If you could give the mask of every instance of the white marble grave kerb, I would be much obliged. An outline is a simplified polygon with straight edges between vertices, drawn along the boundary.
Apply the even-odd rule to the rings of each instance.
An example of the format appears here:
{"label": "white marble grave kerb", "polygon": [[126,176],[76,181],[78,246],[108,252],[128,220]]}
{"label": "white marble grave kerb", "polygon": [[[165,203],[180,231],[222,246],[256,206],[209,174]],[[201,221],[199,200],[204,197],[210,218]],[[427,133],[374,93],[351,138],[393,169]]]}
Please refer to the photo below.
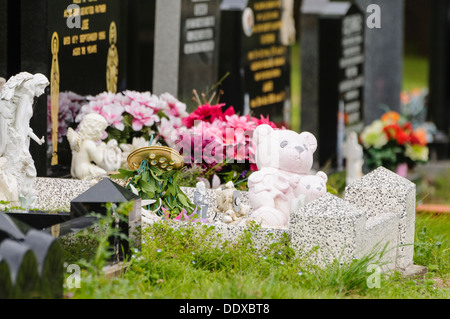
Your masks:
{"label": "white marble grave kerb", "polygon": [[[403,271],[413,267],[415,216],[415,185],[409,181],[386,169],[381,167],[363,177],[347,187],[344,200],[328,193],[316,200],[300,208],[292,214],[287,228],[262,228],[252,235],[255,244],[262,247],[270,241],[280,240],[287,232],[291,244],[298,257],[308,258],[311,263],[324,266],[336,259],[343,263],[351,261],[355,258],[361,258],[373,252],[382,250],[386,245],[386,252],[381,260],[388,268]],[[47,207],[55,206],[70,209],[70,201],[91,187],[92,183],[87,181],[38,178],[36,185],[39,194],[37,204]],[[246,230],[247,226],[220,224],[215,226],[215,231],[222,235],[220,240],[236,241],[240,234]],[[207,190],[206,198],[210,207],[216,206],[216,195],[214,190]],[[192,201],[196,188],[181,188]],[[241,204],[249,205],[248,192],[241,192]],[[173,227],[185,227],[186,223],[180,222],[172,222]],[[208,209],[209,217],[214,217],[215,211]],[[142,227],[148,227],[148,223],[142,222]]]}

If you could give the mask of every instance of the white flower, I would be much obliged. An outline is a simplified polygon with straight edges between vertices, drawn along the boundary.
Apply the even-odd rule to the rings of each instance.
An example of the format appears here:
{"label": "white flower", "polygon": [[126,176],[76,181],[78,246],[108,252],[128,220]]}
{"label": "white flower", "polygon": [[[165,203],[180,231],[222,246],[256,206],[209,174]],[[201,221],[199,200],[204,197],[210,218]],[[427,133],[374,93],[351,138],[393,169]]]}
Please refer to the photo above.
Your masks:
{"label": "white flower", "polygon": [[405,155],[414,161],[428,161],[429,157],[429,151],[428,147],[419,145],[414,145],[406,144],[405,147]]}
{"label": "white flower", "polygon": [[380,120],[376,120],[370,125],[365,128],[361,134],[361,139],[363,143],[363,144],[366,149],[371,147],[380,148],[388,143],[388,139],[385,133],[383,132],[384,126],[383,122]]}

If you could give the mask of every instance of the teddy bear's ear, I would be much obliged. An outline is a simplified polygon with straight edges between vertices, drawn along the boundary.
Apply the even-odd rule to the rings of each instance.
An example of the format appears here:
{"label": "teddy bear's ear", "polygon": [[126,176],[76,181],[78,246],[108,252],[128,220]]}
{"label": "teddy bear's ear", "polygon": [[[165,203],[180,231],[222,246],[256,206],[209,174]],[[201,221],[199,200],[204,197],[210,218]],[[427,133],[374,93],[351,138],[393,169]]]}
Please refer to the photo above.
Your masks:
{"label": "teddy bear's ear", "polygon": [[314,152],[317,150],[318,144],[316,137],[312,134],[308,132],[302,132],[300,135],[302,139],[306,141],[307,146],[309,147],[312,152]]}
{"label": "teddy bear's ear", "polygon": [[253,139],[254,141],[257,145],[266,138],[273,132],[273,128],[270,126],[266,124],[261,124],[263,125],[260,125],[254,130],[253,135]]}

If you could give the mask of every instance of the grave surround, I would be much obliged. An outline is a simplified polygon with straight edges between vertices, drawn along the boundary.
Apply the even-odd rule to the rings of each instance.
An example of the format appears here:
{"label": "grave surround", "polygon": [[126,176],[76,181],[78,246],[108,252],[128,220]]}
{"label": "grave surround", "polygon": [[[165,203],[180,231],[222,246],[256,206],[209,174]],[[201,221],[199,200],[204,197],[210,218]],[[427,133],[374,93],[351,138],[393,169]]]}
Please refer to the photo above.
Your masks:
{"label": "grave surround", "polygon": [[[386,252],[381,260],[390,269],[406,270],[413,266],[413,251],[415,220],[415,184],[384,168],[380,167],[347,187],[343,199],[328,193],[317,200],[302,207],[292,215],[288,227],[281,229],[261,228],[252,234],[255,243],[260,247],[282,239],[283,235],[287,233],[292,246],[299,257],[308,256],[310,262],[322,266],[338,258],[342,262],[349,262],[385,248]],[[48,179],[38,178],[36,184],[39,194],[37,205],[45,203],[45,207],[57,206],[62,209],[70,209],[70,201],[91,187],[93,182],[61,179]],[[222,233],[221,240],[235,241],[248,227],[220,224],[214,226],[216,232]],[[209,189],[207,197],[211,209],[215,204],[215,191]],[[182,188],[186,195],[193,200],[195,188]],[[247,192],[241,192],[243,204],[249,204]],[[173,227],[186,227],[184,222],[172,222]],[[209,217],[216,215],[210,208]],[[321,248],[311,254],[317,246]],[[149,226],[142,223],[142,227]]]}

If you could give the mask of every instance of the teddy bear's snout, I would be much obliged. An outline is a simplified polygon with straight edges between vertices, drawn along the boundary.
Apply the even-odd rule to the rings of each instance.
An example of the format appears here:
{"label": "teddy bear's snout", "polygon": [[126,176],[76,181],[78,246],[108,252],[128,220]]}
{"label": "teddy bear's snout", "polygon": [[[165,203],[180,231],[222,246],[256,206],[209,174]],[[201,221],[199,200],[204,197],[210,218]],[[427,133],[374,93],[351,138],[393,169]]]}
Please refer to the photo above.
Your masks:
{"label": "teddy bear's snout", "polygon": [[301,146],[296,146],[295,149],[300,153],[304,152],[306,150]]}

